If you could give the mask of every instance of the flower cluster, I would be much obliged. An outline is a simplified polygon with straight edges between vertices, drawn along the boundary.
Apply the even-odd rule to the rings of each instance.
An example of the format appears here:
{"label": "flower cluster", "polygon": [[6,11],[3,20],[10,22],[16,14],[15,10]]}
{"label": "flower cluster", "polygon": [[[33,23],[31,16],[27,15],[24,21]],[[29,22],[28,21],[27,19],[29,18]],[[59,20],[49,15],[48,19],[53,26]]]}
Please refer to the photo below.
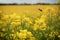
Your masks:
{"label": "flower cluster", "polygon": [[[0,12],[0,40],[60,40],[60,34],[59,34],[60,33],[60,23],[59,20],[60,20],[60,16],[57,16],[60,15],[59,13],[54,13],[53,15],[49,10],[50,13],[47,12],[48,14],[46,14],[45,13],[39,16],[40,16],[35,18],[34,17],[32,18],[33,17],[27,16],[27,15],[23,15],[23,16],[17,15],[16,13],[13,13],[8,15],[8,14],[1,14],[1,12]],[[58,15],[57,15],[58,14]],[[57,18],[58,17],[58,18]]]}

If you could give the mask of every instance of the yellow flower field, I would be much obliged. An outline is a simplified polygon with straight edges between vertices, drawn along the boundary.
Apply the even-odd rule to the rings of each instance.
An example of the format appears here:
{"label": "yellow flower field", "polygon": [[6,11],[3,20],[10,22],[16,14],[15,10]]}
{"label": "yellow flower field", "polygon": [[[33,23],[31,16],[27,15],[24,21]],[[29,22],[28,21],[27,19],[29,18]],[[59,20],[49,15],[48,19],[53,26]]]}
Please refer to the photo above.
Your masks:
{"label": "yellow flower field", "polygon": [[60,5],[1,5],[0,8],[0,40],[60,40]]}

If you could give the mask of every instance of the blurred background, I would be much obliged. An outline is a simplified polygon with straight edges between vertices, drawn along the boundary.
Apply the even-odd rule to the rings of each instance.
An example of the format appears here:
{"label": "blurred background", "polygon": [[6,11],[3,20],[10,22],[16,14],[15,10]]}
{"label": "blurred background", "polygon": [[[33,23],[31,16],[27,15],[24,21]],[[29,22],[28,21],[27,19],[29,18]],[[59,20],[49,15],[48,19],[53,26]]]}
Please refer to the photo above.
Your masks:
{"label": "blurred background", "polygon": [[28,4],[32,4],[41,3],[45,3],[54,4],[58,3],[59,5],[60,1],[60,0],[0,0],[0,4],[7,4],[11,3],[22,4],[27,3]]}

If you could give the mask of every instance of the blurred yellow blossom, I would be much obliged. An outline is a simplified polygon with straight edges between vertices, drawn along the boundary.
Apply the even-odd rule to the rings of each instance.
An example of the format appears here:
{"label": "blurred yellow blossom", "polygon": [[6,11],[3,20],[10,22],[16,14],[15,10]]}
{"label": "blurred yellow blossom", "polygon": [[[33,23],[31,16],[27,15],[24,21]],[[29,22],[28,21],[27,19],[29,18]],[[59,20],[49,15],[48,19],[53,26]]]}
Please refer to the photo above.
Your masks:
{"label": "blurred yellow blossom", "polygon": [[34,37],[30,37],[30,40],[36,40],[36,38]]}
{"label": "blurred yellow blossom", "polygon": [[21,26],[21,20],[17,19],[18,20],[14,20],[13,23],[12,21],[10,27],[14,28],[19,26],[20,24]]}
{"label": "blurred yellow blossom", "polygon": [[15,13],[9,15],[10,17],[10,18],[14,20],[15,19],[20,19],[21,17]]}
{"label": "blurred yellow blossom", "polygon": [[0,20],[0,25],[4,23],[2,22],[4,21]]}
{"label": "blurred yellow blossom", "polygon": [[45,22],[47,17],[46,15],[42,15],[41,18],[37,18],[35,21],[36,24],[40,24]]}
{"label": "blurred yellow blossom", "polygon": [[27,29],[23,30],[20,30],[20,32],[25,33],[27,32]]}
{"label": "blurred yellow blossom", "polygon": [[32,37],[33,36],[31,32],[27,32],[27,35],[28,37]]}
{"label": "blurred yellow blossom", "polygon": [[33,30],[37,31],[35,30],[39,29],[39,25],[35,24],[33,26]]}
{"label": "blurred yellow blossom", "polygon": [[14,30],[10,31],[14,33],[16,31]]}
{"label": "blurred yellow blossom", "polygon": [[4,37],[6,35],[4,33],[0,32],[0,37]]}
{"label": "blurred yellow blossom", "polygon": [[27,30],[20,30],[20,33],[17,32],[17,36],[22,39],[26,38],[27,36]]}
{"label": "blurred yellow blossom", "polygon": [[0,13],[2,13],[2,10],[0,10]]}
{"label": "blurred yellow blossom", "polygon": [[51,37],[54,37],[55,34],[52,32],[48,35]]}
{"label": "blurred yellow blossom", "polygon": [[3,32],[8,31],[4,28],[2,28],[2,30]]}
{"label": "blurred yellow blossom", "polygon": [[57,36],[60,38],[60,35]]}
{"label": "blurred yellow blossom", "polygon": [[40,26],[40,30],[46,30],[46,24],[44,23]]}
{"label": "blurred yellow blossom", "polygon": [[12,13],[14,14],[10,14],[11,19],[12,18],[15,18],[16,14],[17,13]]}
{"label": "blurred yellow blossom", "polygon": [[12,27],[12,29],[16,27],[17,26],[19,25],[15,22],[12,22],[10,26],[11,29]]}
{"label": "blurred yellow blossom", "polygon": [[45,22],[47,16],[46,15],[42,15],[40,19],[39,20],[40,24],[42,22]]}
{"label": "blurred yellow blossom", "polygon": [[2,19],[7,20],[9,20],[9,15],[3,15]]}
{"label": "blurred yellow blossom", "polygon": [[33,36],[31,32],[30,32],[25,29],[26,30],[20,30],[20,32],[17,32],[17,35],[20,39],[24,39],[29,38]]}

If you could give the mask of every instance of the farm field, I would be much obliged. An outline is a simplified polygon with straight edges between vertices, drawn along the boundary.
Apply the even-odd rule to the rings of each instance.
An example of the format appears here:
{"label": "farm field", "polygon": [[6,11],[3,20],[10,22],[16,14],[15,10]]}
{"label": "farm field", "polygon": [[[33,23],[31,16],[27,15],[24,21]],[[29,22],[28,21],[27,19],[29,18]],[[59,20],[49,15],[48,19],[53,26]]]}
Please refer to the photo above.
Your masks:
{"label": "farm field", "polygon": [[60,40],[60,5],[0,5],[0,40]]}
{"label": "farm field", "polygon": [[[42,13],[45,12],[45,13],[49,11],[50,9],[52,12],[56,12],[60,9],[58,8],[60,5],[6,5],[4,6],[0,6],[0,8],[3,12],[8,14],[15,13],[22,15],[24,14],[25,15],[35,16],[39,16],[41,12]],[[39,11],[39,9],[40,9],[40,10]],[[43,11],[40,11],[41,10]]]}

